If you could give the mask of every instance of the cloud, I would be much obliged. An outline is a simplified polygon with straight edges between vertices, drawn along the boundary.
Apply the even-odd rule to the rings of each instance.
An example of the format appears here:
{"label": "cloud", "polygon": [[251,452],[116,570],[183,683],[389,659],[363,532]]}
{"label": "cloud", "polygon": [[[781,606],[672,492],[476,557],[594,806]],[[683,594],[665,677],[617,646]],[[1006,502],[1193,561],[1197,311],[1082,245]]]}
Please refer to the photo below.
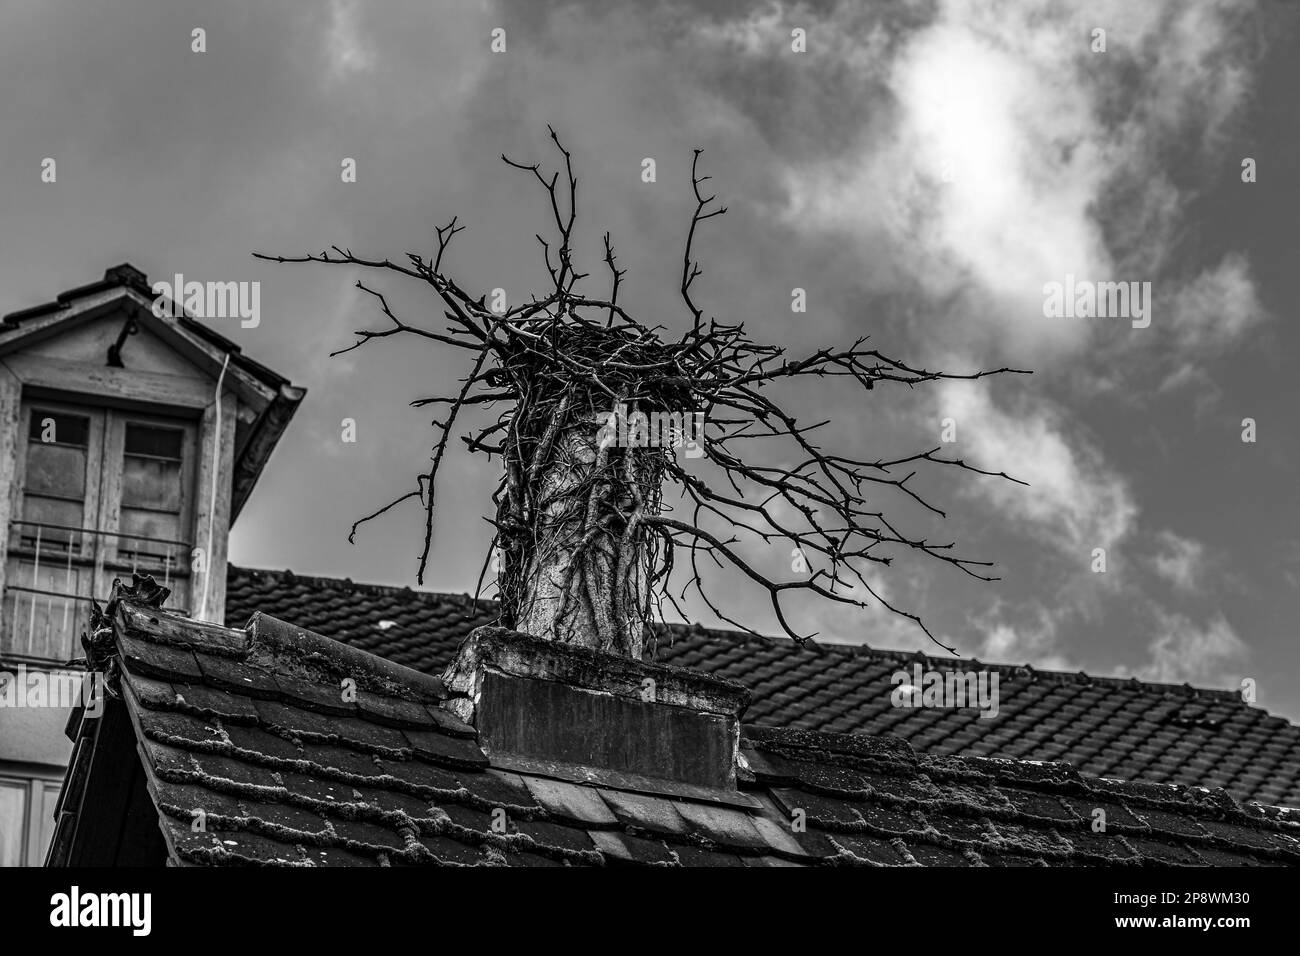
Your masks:
{"label": "cloud", "polygon": [[[934,24],[916,33],[895,59],[888,84],[898,106],[896,133],[883,142],[861,144],[862,153],[809,168],[790,168],[791,216],[797,221],[847,229],[877,223],[906,247],[911,266],[930,292],[942,296],[967,277],[997,296],[1038,296],[1044,277],[1106,265],[1099,229],[1087,216],[1087,204],[1100,187],[1096,148],[1087,145],[1087,102],[1060,72],[1046,82],[1042,63],[975,29],[965,14],[948,7]],[[1077,143],[1085,148],[1069,151],[1058,147]],[[945,165],[954,181],[944,185]]]}
{"label": "cloud", "polygon": [[336,78],[345,79],[355,73],[367,72],[373,67],[374,57],[362,38],[358,21],[358,6],[355,0],[331,0],[327,45],[330,67]]}
{"label": "cloud", "polygon": [[727,48],[732,55],[755,57],[771,55],[789,38],[790,29],[785,22],[791,17],[780,3],[769,1],[761,6],[751,10],[746,17],[738,19],[728,19],[700,24],[696,36],[697,41],[703,44]]}
{"label": "cloud", "polygon": [[[1234,686],[1245,674],[1251,651],[1220,612],[1199,626],[1190,618],[1144,601],[1153,621],[1146,646],[1147,658],[1137,666],[1125,665],[1113,668],[1113,676],[1134,678],[1161,683],[1189,683],[1199,686]],[[1080,663],[1060,646],[1067,633],[1066,620],[1073,612],[1068,608],[1048,607],[1034,600],[1013,605],[996,599],[985,613],[976,615],[972,621],[983,639],[975,656],[981,660],[1005,663],[1027,663],[1043,670],[1080,671]]]}
{"label": "cloud", "polygon": [[956,421],[957,453],[976,466],[992,471],[1006,471],[1029,487],[994,479],[963,482],[965,492],[981,496],[1012,521],[1020,523],[1014,530],[1031,532],[1084,566],[1093,548],[1111,548],[1130,531],[1139,512],[1125,480],[1107,466],[1099,451],[1081,434],[1068,434],[1061,416],[1052,406],[1039,400],[1034,406],[1021,402],[1014,410],[997,407],[986,383],[945,382],[938,393],[937,414]]}
{"label": "cloud", "polygon": [[973,656],[983,661],[1015,664],[1028,663],[1038,668],[1065,671],[1078,669],[1068,656],[1061,652],[1058,646],[1060,631],[1058,617],[1036,601],[1011,610],[1004,601],[995,600],[987,612],[976,617],[974,622],[977,630],[982,636],[978,651]]}
{"label": "cloud", "polygon": [[1187,683],[1221,686],[1235,684],[1242,676],[1249,650],[1222,614],[1216,614],[1204,627],[1199,627],[1186,616],[1158,609],[1156,635],[1149,645],[1150,661],[1138,671],[1137,676],[1147,680],[1168,683]]}
{"label": "cloud", "polygon": [[[1166,172],[1172,152],[1185,159],[1189,146],[1208,148],[1221,141],[1251,89],[1248,3],[1108,2],[1079,7],[1069,3],[947,0],[926,24],[862,25],[846,4],[837,4],[808,33],[816,56],[836,61],[823,69],[871,103],[850,146],[819,157],[793,156],[782,171],[787,222],[798,229],[853,234],[876,256],[889,256],[891,283],[906,275],[935,304],[1015,354],[1045,361],[1076,353],[1094,341],[1095,325],[1042,319],[1042,285],[1070,274],[1095,280],[1152,280],[1173,258],[1189,196],[1174,185]],[[1234,256],[1208,277],[1195,280],[1183,306],[1229,304],[1240,318],[1222,329],[1240,328],[1255,314],[1253,285],[1245,261]],[[769,7],[719,35],[754,54],[764,48],[755,35],[777,30]],[[842,49],[845,37],[859,37],[877,55],[851,58]],[[1093,52],[1089,36],[1098,26],[1107,30],[1106,52]],[[784,27],[812,16],[804,6],[793,6]]]}
{"label": "cloud", "polygon": [[1174,297],[1170,321],[1181,346],[1199,351],[1216,351],[1237,340],[1263,319],[1264,313],[1245,257],[1237,253],[1226,255],[1215,267],[1203,271],[1179,290]]}
{"label": "cloud", "polygon": [[1179,589],[1190,592],[1196,589],[1200,573],[1203,569],[1205,548],[1203,544],[1168,531],[1159,533],[1160,551],[1155,555],[1154,564],[1156,573]]}
{"label": "cloud", "polygon": [[[928,620],[925,611],[928,604],[932,574],[931,569],[913,565],[909,569],[906,577],[873,567],[862,568],[862,574],[870,589],[857,584],[842,590],[854,599],[862,601],[867,606],[860,608],[822,603],[810,604],[809,610],[818,628],[825,634],[827,639],[855,643],[861,641],[879,649],[920,650],[929,654],[943,653],[942,647],[929,637],[915,622],[892,611],[881,602],[886,602],[902,611],[919,614],[923,622],[934,631],[935,622]],[[939,640],[950,644],[943,634],[937,633]]]}

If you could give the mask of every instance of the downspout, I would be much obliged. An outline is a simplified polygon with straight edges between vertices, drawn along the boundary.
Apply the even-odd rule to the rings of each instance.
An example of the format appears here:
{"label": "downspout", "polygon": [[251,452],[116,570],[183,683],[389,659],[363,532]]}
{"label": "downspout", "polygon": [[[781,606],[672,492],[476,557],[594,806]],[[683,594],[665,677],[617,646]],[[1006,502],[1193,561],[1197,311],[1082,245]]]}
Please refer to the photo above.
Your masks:
{"label": "downspout", "polygon": [[202,596],[197,619],[206,620],[206,612],[213,559],[213,536],[215,517],[215,506],[219,473],[219,464],[221,445],[222,387],[230,356],[227,352],[217,380],[214,397],[215,409],[215,419],[208,516],[208,526],[206,540],[208,547],[205,563]]}

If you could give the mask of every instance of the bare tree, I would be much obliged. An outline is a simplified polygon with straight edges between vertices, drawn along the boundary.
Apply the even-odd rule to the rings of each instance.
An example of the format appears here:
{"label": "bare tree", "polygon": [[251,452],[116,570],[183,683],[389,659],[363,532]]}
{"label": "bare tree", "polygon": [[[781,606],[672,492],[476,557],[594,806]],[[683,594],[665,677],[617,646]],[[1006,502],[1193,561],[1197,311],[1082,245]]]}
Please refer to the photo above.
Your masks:
{"label": "bare tree", "polygon": [[[551,283],[544,293],[504,311],[495,311],[443,271],[448,245],[463,228],[456,218],[437,230],[437,250],[429,259],[411,252],[404,262],[368,259],[336,246],[315,256],[258,256],[273,261],[350,265],[399,274],[427,283],[441,300],[446,325],[433,329],[408,324],[395,315],[383,293],[358,281],[391,324],[362,332],[343,353],[376,339],[411,334],[467,353],[468,373],[454,394],[417,399],[412,405],[445,407],[429,468],[410,491],[352,525],[352,531],[408,499],[420,499],[426,512],[418,579],[422,584],[433,542],[436,480],[454,436],[470,451],[502,456],[505,471],[493,498],[502,624],[531,634],[639,658],[650,624],[670,606],[685,618],[680,602],[691,588],[721,620],[750,631],[718,607],[708,593],[700,560],[732,565],[767,593],[781,627],[796,641],[807,641],[787,620],[781,597],[788,591],[809,591],[831,602],[867,607],[867,596],[930,633],[917,615],[890,604],[863,573],[904,553],[918,554],[985,581],[992,563],[958,556],[953,545],[909,536],[866,498],[872,489],[893,489],[942,517],[943,512],[910,486],[919,466],[937,466],[1014,480],[939,454],[939,447],[894,459],[862,460],[822,450],[811,434],[827,422],[804,425],[770,396],[770,385],[797,378],[839,379],[868,392],[880,384],[916,385],[946,379],[975,379],[1016,369],[950,374],[911,367],[858,341],[845,348],[824,348],[798,358],[749,338],[743,327],[707,318],[691,293],[702,268],[693,255],[700,224],[727,211],[705,192],[695,149],[691,184],[696,204],[687,232],[678,291],[690,324],[677,338],[628,314],[617,300],[622,276],[608,232],[603,241],[609,293],[601,299],[584,294],[573,251],[578,191],[571,155],[551,129],[564,174],[501,157],[505,163],[534,177],[549,199],[555,236],[537,236]],[[778,581],[741,554],[738,534],[747,533],[805,557],[808,571]],[[699,463],[679,460],[669,442],[646,440],[644,422],[688,423],[703,416]],[[751,448],[783,441],[793,468],[770,465]],[[466,410],[481,405],[502,410],[490,425],[465,426]]]}

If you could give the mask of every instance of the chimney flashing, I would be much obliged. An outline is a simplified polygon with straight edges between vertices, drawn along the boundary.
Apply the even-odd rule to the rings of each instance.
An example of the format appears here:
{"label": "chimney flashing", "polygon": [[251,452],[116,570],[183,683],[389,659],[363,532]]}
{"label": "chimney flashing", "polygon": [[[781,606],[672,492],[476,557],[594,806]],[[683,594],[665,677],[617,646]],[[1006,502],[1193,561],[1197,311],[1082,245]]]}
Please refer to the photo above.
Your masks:
{"label": "chimney flashing", "polygon": [[749,704],[750,692],[742,683],[674,666],[637,661],[583,647],[554,642],[502,627],[487,626],[476,628],[461,646],[444,679],[451,693],[468,689],[465,680],[476,667],[486,665],[511,676],[557,681],[571,686],[643,700],[647,681],[653,681],[653,702],[739,718]]}
{"label": "chimney flashing", "polygon": [[699,785],[601,768],[595,768],[505,753],[489,753],[491,767],[507,771],[623,792],[665,797],[695,802],[727,806],[748,810],[764,810],[765,804],[761,800],[741,790]]}

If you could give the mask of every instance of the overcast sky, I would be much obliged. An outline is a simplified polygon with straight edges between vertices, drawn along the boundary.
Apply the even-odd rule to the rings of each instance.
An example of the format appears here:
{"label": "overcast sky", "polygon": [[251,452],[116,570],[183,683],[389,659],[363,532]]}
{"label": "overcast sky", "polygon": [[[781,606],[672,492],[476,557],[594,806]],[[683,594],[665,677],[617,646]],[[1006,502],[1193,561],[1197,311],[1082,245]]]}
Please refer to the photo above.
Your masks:
{"label": "overcast sky", "polygon": [[[429,341],[388,339],[331,360],[355,329],[383,324],[347,269],[262,264],[250,252],[300,253],[335,244],[378,257],[432,252],[434,228],[456,214],[467,227],[445,263],[465,287],[522,297],[545,281],[534,233],[549,226],[542,195],[498,156],[549,162],[546,123],[573,149],[580,182],[580,249],[594,267],[602,231],[614,233],[629,305],[645,319],[681,329],[686,315],[674,292],[690,210],[689,163],[694,146],[730,213],[708,224],[696,247],[707,271],[696,295],[709,313],[797,351],[870,334],[874,345],[906,361],[961,370],[1008,364],[1033,369],[1033,376],[902,393],[803,389],[789,398],[804,413],[832,419],[822,442],[873,457],[936,447],[945,417],[956,422],[955,453],[1031,485],[938,475],[925,479],[950,516],[935,532],[998,564],[1003,581],[980,586],[943,567],[899,562],[878,581],[966,656],[1226,688],[1255,677],[1261,707],[1300,719],[1300,534],[1297,333],[1286,284],[1298,277],[1297,4],[1268,0],[755,4],[654,2],[162,2],[10,0],[0,7],[0,310],[37,304],[126,260],[155,277],[261,281],[261,326],[218,329],[310,393],[232,533],[232,559],[241,564],[413,586],[422,534],[415,502],[346,538],[350,522],[410,488],[434,441],[428,413],[406,403],[454,387],[462,366]],[[490,536],[483,520],[495,466],[456,458],[444,469],[429,588],[472,591]],[[1121,318],[1045,318],[1043,285],[1066,278],[1152,283],[1150,327]],[[885,613],[800,606],[795,619],[824,638],[883,647],[928,647],[924,634]],[[720,600],[760,630],[774,630],[759,594],[725,573],[715,579]],[[418,283],[380,284],[403,318],[435,323],[438,304]],[[790,555],[775,547],[747,552],[775,574]],[[791,314],[794,287],[807,289],[808,313]],[[45,157],[57,160],[57,183],[40,182]],[[342,419],[357,420],[357,443],[342,442]],[[343,159],[356,159],[357,182],[341,182]],[[191,50],[193,28],[206,29],[206,53]],[[1257,442],[1242,442],[1243,418],[1256,421]],[[1246,157],[1256,160],[1257,183],[1241,181]],[[806,30],[807,52],[792,51],[793,29]],[[656,160],[657,181],[642,182],[643,159]],[[1095,548],[1106,549],[1106,572],[1093,572]],[[505,52],[490,50],[495,28],[505,30]]]}

